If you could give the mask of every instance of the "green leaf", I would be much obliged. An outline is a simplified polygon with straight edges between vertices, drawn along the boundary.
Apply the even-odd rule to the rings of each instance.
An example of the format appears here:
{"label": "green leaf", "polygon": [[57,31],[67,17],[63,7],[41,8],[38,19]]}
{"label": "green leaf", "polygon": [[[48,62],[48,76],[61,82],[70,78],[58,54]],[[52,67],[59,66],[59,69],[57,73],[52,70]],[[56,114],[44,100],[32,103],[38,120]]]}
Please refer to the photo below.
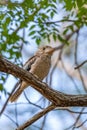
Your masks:
{"label": "green leaf", "polygon": [[41,39],[39,38],[37,38],[36,41],[37,44],[39,45],[41,41]]}
{"label": "green leaf", "polygon": [[28,29],[31,30],[34,28],[35,28],[36,25],[33,25]]}
{"label": "green leaf", "polygon": [[59,40],[64,44],[70,45],[69,44],[69,42],[61,36],[59,34],[58,36],[58,40]]}
{"label": "green leaf", "polygon": [[1,50],[6,51],[7,46],[6,43],[4,43],[0,45],[0,50],[3,51]]}
{"label": "green leaf", "polygon": [[17,58],[20,58],[21,57],[21,53],[19,52],[17,52],[15,53]]}
{"label": "green leaf", "polygon": [[55,42],[56,40],[56,34],[53,34],[53,38]]}
{"label": "green leaf", "polygon": [[29,33],[29,36],[33,35],[37,32],[35,31],[33,31]]}
{"label": "green leaf", "polygon": [[77,5],[79,9],[83,6],[83,1],[81,0],[75,0],[77,1]]}
{"label": "green leaf", "polygon": [[67,10],[71,10],[75,5],[75,2],[71,0],[64,0],[65,4],[64,8]]}
{"label": "green leaf", "polygon": [[0,84],[0,91],[3,91],[4,89],[2,84]]}
{"label": "green leaf", "polygon": [[67,28],[66,28],[63,33],[64,35],[67,34],[67,33],[69,29]]}
{"label": "green leaf", "polygon": [[54,15],[54,12],[51,12],[50,15],[52,19]]}
{"label": "green leaf", "polygon": [[58,39],[62,42],[64,42],[64,39],[59,35],[58,34]]}

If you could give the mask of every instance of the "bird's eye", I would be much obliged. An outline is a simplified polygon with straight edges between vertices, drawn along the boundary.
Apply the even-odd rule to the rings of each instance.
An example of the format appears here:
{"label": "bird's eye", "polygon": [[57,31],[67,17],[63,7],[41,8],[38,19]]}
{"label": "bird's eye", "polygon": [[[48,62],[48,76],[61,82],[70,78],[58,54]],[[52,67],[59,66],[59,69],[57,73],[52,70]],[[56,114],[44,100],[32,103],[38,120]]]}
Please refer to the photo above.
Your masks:
{"label": "bird's eye", "polygon": [[45,47],[43,47],[43,50],[45,50]]}

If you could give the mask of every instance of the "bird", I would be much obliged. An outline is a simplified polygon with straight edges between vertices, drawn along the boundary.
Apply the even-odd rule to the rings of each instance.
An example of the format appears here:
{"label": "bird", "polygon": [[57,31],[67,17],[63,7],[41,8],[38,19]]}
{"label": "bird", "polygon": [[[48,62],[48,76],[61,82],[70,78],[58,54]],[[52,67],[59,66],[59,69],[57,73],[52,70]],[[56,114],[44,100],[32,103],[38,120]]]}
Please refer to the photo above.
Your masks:
{"label": "bird", "polygon": [[[29,59],[28,60],[24,65],[23,68],[24,69],[31,73],[42,81],[47,75],[50,69],[51,65],[51,57],[53,53],[55,50],[56,49],[50,46],[44,46],[40,48],[39,48],[35,54],[34,56]],[[9,100],[11,101],[9,102],[15,102],[19,97],[24,90],[25,89],[29,86],[30,86],[29,83],[28,83],[24,81],[20,81],[22,82],[20,83],[15,91],[11,96]]]}

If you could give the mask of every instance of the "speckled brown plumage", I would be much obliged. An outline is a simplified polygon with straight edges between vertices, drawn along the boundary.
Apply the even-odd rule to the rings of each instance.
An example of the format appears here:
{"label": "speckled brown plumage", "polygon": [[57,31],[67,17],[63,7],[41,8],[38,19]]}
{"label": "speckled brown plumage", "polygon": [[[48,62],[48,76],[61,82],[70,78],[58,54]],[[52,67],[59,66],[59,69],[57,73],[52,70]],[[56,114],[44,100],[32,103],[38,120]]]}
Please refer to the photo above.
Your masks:
{"label": "speckled brown plumage", "polygon": [[[39,49],[38,50],[35,55],[26,62],[23,68],[30,72],[31,73],[35,76],[39,78],[41,80],[43,80],[47,75],[49,71],[51,64],[51,56],[54,51],[54,48],[53,48],[49,46],[44,46],[46,47],[43,47]],[[22,81],[20,85],[19,85],[17,90],[11,95],[10,100],[12,102],[16,101],[25,88],[26,88],[30,85],[23,81]]]}

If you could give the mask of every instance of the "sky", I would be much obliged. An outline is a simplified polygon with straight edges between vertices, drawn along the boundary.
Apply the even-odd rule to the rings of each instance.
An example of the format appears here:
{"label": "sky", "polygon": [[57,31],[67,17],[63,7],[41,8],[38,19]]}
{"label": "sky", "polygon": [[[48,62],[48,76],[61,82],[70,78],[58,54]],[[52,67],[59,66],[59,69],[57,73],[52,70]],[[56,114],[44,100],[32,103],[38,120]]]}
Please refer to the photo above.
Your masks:
{"label": "sky", "polygon": [[[34,114],[42,110],[28,103],[28,102],[25,98],[23,93],[18,100],[17,103],[20,103],[19,105],[16,105],[16,103],[9,103],[4,113],[0,119],[0,130],[9,130],[14,130],[16,127],[15,123],[8,118],[7,115],[13,119],[15,121],[19,120],[18,121],[18,123],[21,124],[31,117],[32,117],[32,114]],[[44,130],[64,130],[64,128],[68,126],[74,122],[75,118],[68,113],[68,112],[61,110],[57,111],[53,111],[47,114],[45,127]],[[77,93],[76,89],[72,81],[69,76],[66,76],[66,72],[65,71],[58,68],[56,68],[53,75],[52,82],[51,86],[55,89],[59,89],[58,90],[66,93],[73,94]],[[79,63],[85,60],[86,60],[87,55],[86,51],[87,49],[86,37],[87,27],[84,26],[80,32],[79,44],[78,51],[78,61]],[[25,39],[29,39],[29,43],[33,43],[34,44],[29,44],[23,45],[22,54],[23,59],[23,63],[25,63],[26,62],[28,58],[32,57],[37,50],[38,47],[37,46],[33,40],[26,35]],[[43,105],[42,102],[43,104],[42,99],[43,101],[42,95],[37,92],[37,91],[30,87],[28,90],[28,87],[25,91],[30,101],[35,104],[38,103],[38,105],[45,107],[48,105],[48,102],[46,101],[45,100]],[[10,75],[7,81],[4,86],[8,92],[11,92],[12,89],[17,80],[12,76]],[[74,80],[78,87],[79,85],[80,87],[80,91],[81,89],[83,93],[84,91],[81,82],[77,79],[75,78]],[[6,96],[4,94],[0,95],[2,96],[0,106],[0,110],[6,100]],[[58,16],[58,17],[55,16],[54,20],[60,20],[64,14],[64,9]],[[72,52],[72,54],[69,60],[69,62],[71,61],[74,67],[75,64],[73,62],[73,53],[75,52]],[[58,11],[60,11],[62,7],[62,5],[59,5],[59,7]],[[35,125],[40,125],[37,120],[37,123],[36,121]],[[19,113],[18,114],[17,118],[16,116],[15,112]],[[28,29],[25,30],[26,34],[27,34]],[[78,109],[74,108],[74,110],[80,110],[80,108]],[[49,79],[50,77],[50,72],[49,74]],[[20,34],[18,35],[21,35],[21,31]],[[66,59],[64,60],[67,60],[67,56]],[[4,127],[4,129],[3,129],[3,125]],[[44,82],[46,81],[45,79]],[[40,122],[42,121],[41,119]],[[82,45],[84,44],[84,46]],[[73,109],[72,107],[71,109]],[[23,117],[24,115],[24,119]],[[80,128],[78,129],[80,130]],[[83,42],[84,40],[84,43]],[[51,73],[51,70],[50,71]],[[5,124],[5,127],[4,125]]]}

